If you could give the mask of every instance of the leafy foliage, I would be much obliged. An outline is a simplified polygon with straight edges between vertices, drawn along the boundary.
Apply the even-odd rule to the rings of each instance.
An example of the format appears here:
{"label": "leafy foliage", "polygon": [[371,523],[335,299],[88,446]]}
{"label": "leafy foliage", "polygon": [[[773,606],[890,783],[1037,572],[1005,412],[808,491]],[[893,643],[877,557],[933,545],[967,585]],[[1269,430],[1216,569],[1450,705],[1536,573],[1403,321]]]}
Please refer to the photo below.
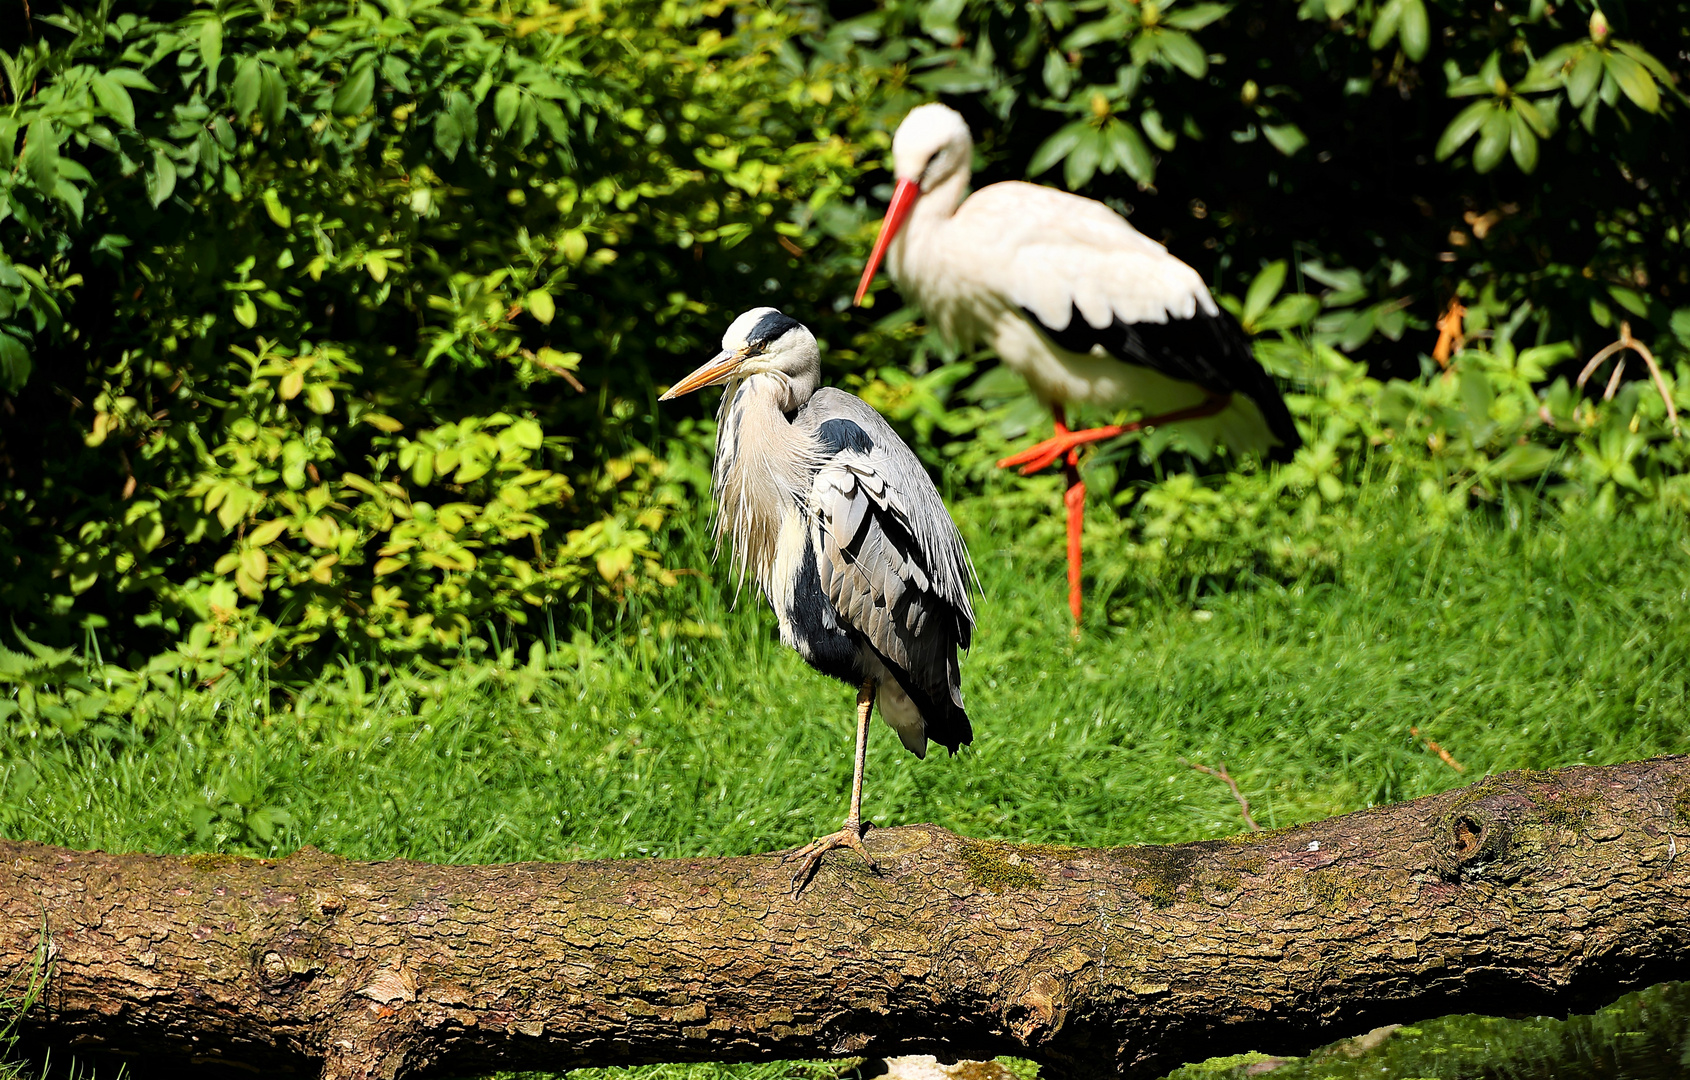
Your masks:
{"label": "leafy foliage", "polygon": [[[899,420],[935,469],[1032,519],[1047,497],[993,471],[991,459],[1046,421],[1022,385],[983,356],[957,356],[908,311],[850,313],[847,291],[872,230],[888,133],[910,104],[941,95],[966,112],[978,138],[980,181],[1037,176],[1107,200],[1211,279],[1291,394],[1310,445],[1289,468],[1202,482],[1170,477],[1211,455],[1172,427],[1092,458],[1089,472],[1127,517],[1113,524],[1134,559],[1244,528],[1258,569],[1330,557],[1324,530],[1355,485],[1380,474],[1439,513],[1492,504],[1510,515],[1540,499],[1594,512],[1678,512],[1683,453],[1662,423],[1659,396],[1627,384],[1608,402],[1572,385],[1573,366],[1629,323],[1668,368],[1668,393],[1686,409],[1685,104],[1674,73],[1656,59],[1690,43],[1684,4],[1551,7],[1537,0],[1481,10],[1449,0],[1309,0],[1275,13],[1209,2],[886,0],[869,8],[767,8],[748,0],[627,0],[562,7],[545,0],[383,0],[349,7],[320,0],[160,0],[131,8],[47,1],[29,39],[0,60],[0,412],[0,601],[33,637],[60,645],[98,629],[135,670],[176,642],[239,657],[262,645],[276,663],[352,650],[444,653],[602,598],[618,601],[674,583],[676,507],[699,503],[709,425],[683,417],[667,438],[653,390],[700,357],[734,312],[776,302],[817,328],[836,375]],[[1431,361],[1433,325],[1454,300],[1467,311],[1448,371]]]}
{"label": "leafy foliage", "polygon": [[40,37],[5,61],[11,98],[0,119],[0,209],[6,389],[0,555],[9,565],[0,603],[62,639],[73,625],[157,628],[172,641],[199,625],[227,644],[244,628],[291,651],[372,641],[384,649],[454,648],[474,626],[513,622],[570,597],[674,581],[650,545],[675,502],[661,462],[634,440],[671,353],[696,356],[720,329],[720,311],[758,295],[795,260],[774,210],[834,191],[851,155],[837,140],[810,138],[845,102],[782,61],[795,19],[741,3],[505,7],[393,0],[380,6],[158,3],[142,14],[106,6],[42,15]]}

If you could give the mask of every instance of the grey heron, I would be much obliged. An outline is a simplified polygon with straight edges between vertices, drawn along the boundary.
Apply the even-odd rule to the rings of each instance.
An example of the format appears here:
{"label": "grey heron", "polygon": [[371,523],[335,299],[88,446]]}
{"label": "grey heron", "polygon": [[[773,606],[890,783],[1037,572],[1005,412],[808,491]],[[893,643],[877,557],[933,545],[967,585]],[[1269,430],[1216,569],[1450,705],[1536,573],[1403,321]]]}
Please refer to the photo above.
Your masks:
{"label": "grey heron", "polygon": [[[973,140],[962,115],[939,103],[915,107],[900,124],[892,144],[896,187],[856,293],[860,305],[883,258],[895,283],[948,337],[961,346],[990,345],[1054,413],[1055,437],[997,463],[1029,473],[1065,459],[1069,603],[1076,627],[1081,616],[1080,541],[1086,491],[1077,468],[1079,446],[1155,425],[1182,421],[1204,441],[1287,459],[1302,440],[1273,380],[1261,367],[1236,321],[1216,304],[1198,273],[1100,202],[1023,181],[991,184],[963,200],[971,175]],[[1066,404],[1140,408],[1150,415],[1130,423],[1071,431],[1066,425]]]}
{"label": "grey heron", "polygon": [[817,670],[857,688],[856,752],[850,807],[841,829],[793,853],[802,860],[792,882],[796,895],[827,851],[847,846],[875,865],[862,841],[861,801],[868,734],[874,706],[910,752],[924,758],[929,739],[954,751],[973,738],[961,695],[958,651],[969,647],[975,622],[968,594],[975,577],[966,548],[938,492],[914,453],[871,406],[843,390],[821,386],[818,342],[806,327],[775,309],[763,306],[740,315],[724,333],[721,352],[662,394],[665,401],[708,386],[726,386],[718,413],[713,477],[716,540],[728,540],[739,581],[749,572],[775,611],[781,640]]}

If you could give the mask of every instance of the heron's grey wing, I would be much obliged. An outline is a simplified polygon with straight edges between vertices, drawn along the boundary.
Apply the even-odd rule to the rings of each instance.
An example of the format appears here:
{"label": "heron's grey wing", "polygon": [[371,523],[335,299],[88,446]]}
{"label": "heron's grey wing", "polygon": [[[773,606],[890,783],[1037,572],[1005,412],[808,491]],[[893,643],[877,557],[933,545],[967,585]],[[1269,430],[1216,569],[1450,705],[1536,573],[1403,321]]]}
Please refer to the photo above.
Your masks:
{"label": "heron's grey wing", "polygon": [[[822,388],[815,393],[794,423],[816,435],[830,459],[849,451],[867,460],[856,463],[877,478],[873,486],[880,493],[873,501],[900,522],[911,538],[933,592],[958,610],[970,632],[974,621],[969,592],[978,583],[968,552],[940,495],[918,458],[877,411],[859,398],[835,388]],[[970,634],[965,633],[959,644],[967,649]]]}
{"label": "heron's grey wing", "polygon": [[[838,448],[815,476],[811,494],[812,534],[819,583],[842,623],[870,646],[891,671],[922,714],[929,738],[954,748],[971,736],[962,700],[957,649],[968,647],[972,629],[972,613],[951,598],[959,594],[966,604],[966,577],[942,586],[941,574],[964,573],[923,542],[910,512],[910,493],[892,483],[886,454],[878,444],[870,444],[861,429],[851,425],[820,432],[823,442]],[[919,482],[931,489],[931,482],[922,471]],[[848,425],[850,421],[836,418],[826,424]]]}

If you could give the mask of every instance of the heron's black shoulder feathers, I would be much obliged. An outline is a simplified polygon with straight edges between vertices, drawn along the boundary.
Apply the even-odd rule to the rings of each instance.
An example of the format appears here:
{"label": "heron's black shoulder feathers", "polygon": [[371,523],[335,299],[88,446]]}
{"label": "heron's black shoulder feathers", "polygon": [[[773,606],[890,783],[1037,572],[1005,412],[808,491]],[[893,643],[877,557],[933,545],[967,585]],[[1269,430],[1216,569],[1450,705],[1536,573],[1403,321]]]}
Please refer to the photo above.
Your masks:
{"label": "heron's black shoulder feathers", "polygon": [[866,455],[874,449],[875,443],[869,434],[855,421],[847,418],[833,418],[818,424],[816,435],[823,445],[827,456],[832,457],[845,449]]}

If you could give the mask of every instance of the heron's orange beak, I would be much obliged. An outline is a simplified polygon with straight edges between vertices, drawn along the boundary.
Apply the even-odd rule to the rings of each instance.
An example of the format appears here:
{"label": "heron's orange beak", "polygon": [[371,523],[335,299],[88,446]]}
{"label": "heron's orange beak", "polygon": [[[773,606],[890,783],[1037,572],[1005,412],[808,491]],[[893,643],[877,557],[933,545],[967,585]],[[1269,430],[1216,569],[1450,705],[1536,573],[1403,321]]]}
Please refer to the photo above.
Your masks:
{"label": "heron's orange beak", "polygon": [[882,223],[877,239],[856,291],[853,305],[860,306],[865,298],[875,274],[891,242],[900,230],[921,193],[918,182],[906,179],[898,182]]}
{"label": "heron's orange beak", "polygon": [[732,378],[748,357],[744,350],[731,353],[724,351],[689,374],[659,397],[659,401],[667,401],[708,386],[719,384]]}

